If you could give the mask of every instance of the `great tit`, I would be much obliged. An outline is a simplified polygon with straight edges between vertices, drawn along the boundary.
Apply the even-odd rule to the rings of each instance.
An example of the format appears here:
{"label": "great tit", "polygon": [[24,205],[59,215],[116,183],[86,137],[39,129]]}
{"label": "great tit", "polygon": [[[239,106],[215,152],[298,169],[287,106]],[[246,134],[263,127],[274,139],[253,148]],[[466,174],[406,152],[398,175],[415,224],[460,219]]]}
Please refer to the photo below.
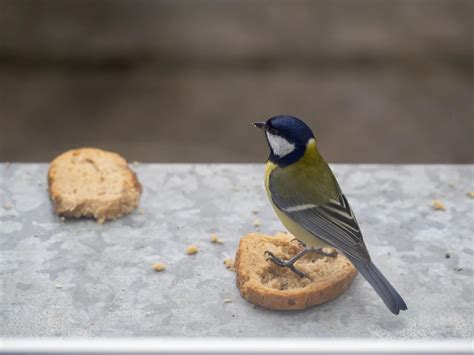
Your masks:
{"label": "great tit", "polygon": [[309,252],[316,252],[328,256],[322,249],[328,247],[334,248],[346,256],[370,284],[393,314],[399,314],[400,310],[407,310],[406,303],[371,260],[360,229],[354,214],[333,173],[318,151],[313,133],[307,124],[300,119],[292,116],[281,115],[270,118],[265,122],[259,122],[252,124],[264,131],[270,150],[270,155],[265,168],[265,187],[272,205],[282,223],[295,238],[308,247],[301,253],[286,262],[267,252],[269,258],[279,265],[289,267],[301,277],[306,275],[295,268],[294,264],[300,257]]}

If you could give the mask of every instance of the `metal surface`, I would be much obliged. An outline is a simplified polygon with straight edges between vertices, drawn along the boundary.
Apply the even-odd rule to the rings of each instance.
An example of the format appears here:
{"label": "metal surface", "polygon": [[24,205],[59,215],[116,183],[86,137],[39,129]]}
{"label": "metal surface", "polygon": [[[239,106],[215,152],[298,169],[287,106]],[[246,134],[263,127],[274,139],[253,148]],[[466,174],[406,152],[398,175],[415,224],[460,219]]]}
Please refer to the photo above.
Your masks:
{"label": "metal surface", "polygon": [[[337,337],[441,339],[472,337],[474,297],[473,270],[474,200],[466,194],[474,188],[474,166],[457,166],[335,165],[334,170],[357,216],[373,259],[408,302],[408,310],[397,317],[392,315],[363,278],[358,276],[348,291],[336,300],[304,311],[278,312],[258,308],[241,298],[235,284],[235,274],[224,267],[223,258],[233,257],[240,237],[255,230],[254,221],[259,218],[261,232],[272,233],[283,230],[267,200],[263,187],[263,165],[139,165],[134,167],[144,187],[140,210],[124,218],[100,225],[91,220],[62,220],[54,215],[47,193],[45,164],[2,164],[0,168],[0,281],[0,336],[152,336],[275,337]],[[166,263],[168,269],[160,274],[152,270],[151,265],[159,261]],[[184,253],[189,243],[199,245],[200,253],[190,256]],[[444,212],[432,208],[432,199],[441,200],[447,208]],[[210,233],[216,233],[225,244],[211,244]]]}

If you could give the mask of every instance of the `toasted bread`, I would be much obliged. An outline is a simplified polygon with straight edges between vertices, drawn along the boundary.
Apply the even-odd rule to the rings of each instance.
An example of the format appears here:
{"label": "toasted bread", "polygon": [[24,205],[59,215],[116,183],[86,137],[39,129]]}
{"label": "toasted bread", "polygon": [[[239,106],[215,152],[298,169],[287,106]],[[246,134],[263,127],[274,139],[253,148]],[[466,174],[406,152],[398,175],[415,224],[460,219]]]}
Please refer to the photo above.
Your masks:
{"label": "toasted bread", "polygon": [[77,218],[82,217],[94,217],[99,223],[120,217],[134,210],[138,205],[142,188],[135,174],[128,166],[126,160],[116,153],[109,152],[94,148],[83,148],[68,151],[55,158],[49,166],[48,177],[49,193],[54,205],[55,211],[58,215]]}
{"label": "toasted bread", "polygon": [[251,233],[241,239],[236,255],[235,266],[237,277],[237,284],[242,296],[254,304],[265,308],[277,310],[300,310],[329,301],[337,297],[347,289],[358,272],[347,258],[340,254],[335,257],[322,256],[310,252],[295,263],[295,267],[309,276],[302,278],[286,267],[279,267],[265,257],[265,251],[269,251],[281,259],[288,260],[304,248],[290,235],[280,233],[273,237],[256,233]]}

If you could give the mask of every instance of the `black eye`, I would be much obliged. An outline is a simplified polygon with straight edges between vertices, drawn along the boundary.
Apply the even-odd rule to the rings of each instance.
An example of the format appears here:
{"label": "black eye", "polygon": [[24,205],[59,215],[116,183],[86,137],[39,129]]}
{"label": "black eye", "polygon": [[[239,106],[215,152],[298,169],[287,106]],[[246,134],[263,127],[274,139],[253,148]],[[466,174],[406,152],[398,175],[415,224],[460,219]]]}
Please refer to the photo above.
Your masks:
{"label": "black eye", "polygon": [[277,134],[277,130],[276,129],[272,127],[268,127],[267,130],[268,132],[275,135]]}

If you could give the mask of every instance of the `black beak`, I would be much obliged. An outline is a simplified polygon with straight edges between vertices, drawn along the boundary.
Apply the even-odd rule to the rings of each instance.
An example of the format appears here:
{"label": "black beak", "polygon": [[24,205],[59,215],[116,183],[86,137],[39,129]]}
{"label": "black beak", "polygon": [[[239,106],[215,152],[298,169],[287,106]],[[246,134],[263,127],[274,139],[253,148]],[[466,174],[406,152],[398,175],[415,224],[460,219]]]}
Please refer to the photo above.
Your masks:
{"label": "black beak", "polygon": [[266,122],[256,122],[252,124],[254,125],[253,126],[263,130],[266,130]]}

